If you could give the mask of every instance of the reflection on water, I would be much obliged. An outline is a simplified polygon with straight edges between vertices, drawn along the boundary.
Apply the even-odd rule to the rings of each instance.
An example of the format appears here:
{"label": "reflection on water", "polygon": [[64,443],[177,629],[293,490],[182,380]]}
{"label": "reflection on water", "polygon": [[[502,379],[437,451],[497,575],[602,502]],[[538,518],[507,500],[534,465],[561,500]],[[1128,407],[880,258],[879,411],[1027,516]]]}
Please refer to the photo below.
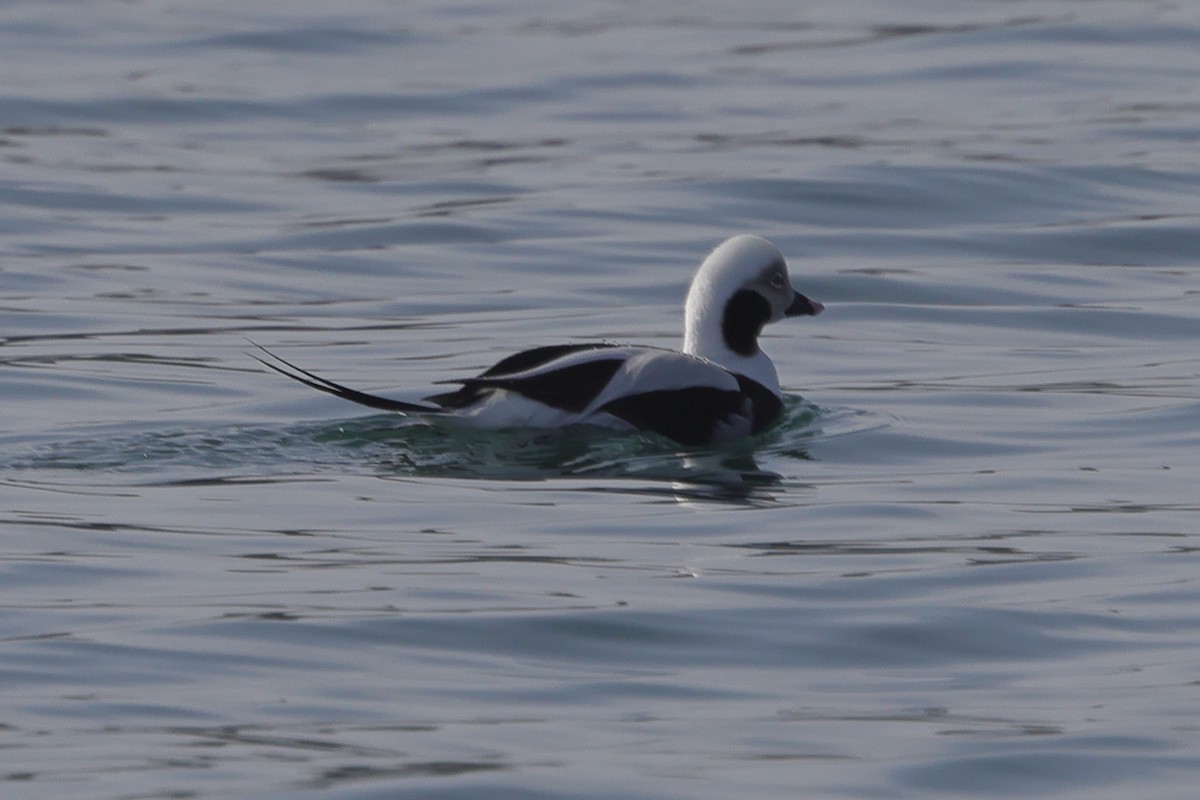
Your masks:
{"label": "reflection on water", "polygon": [[[86,473],[113,472],[136,476],[169,468],[193,473],[187,480],[230,480],[268,473],[287,474],[333,471],[396,476],[420,476],[496,480],[534,481],[568,477],[631,478],[732,491],[741,486],[748,492],[777,483],[779,476],[758,466],[757,453],[806,460],[806,445],[823,432],[823,418],[842,425],[846,415],[826,412],[800,398],[790,397],[780,422],[759,437],[719,448],[682,449],[654,434],[629,434],[588,426],[549,431],[477,429],[433,420],[414,420],[390,413],[330,422],[191,431],[150,430],[139,434],[49,442],[9,456],[3,466],[15,471],[64,470]],[[196,470],[218,473],[200,478],[194,475]]]}

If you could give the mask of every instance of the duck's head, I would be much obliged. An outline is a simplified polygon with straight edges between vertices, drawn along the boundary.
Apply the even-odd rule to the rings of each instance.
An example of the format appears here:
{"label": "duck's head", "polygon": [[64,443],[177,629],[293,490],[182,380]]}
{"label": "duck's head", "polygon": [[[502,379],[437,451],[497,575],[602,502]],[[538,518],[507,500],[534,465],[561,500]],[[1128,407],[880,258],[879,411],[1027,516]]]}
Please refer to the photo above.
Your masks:
{"label": "duck's head", "polygon": [[692,282],[685,304],[684,352],[707,359],[777,390],[778,382],[773,365],[759,349],[758,338],[763,326],[787,317],[819,314],[824,306],[792,288],[786,262],[780,251],[766,239],[751,235],[737,235],[721,243],[702,262]]}

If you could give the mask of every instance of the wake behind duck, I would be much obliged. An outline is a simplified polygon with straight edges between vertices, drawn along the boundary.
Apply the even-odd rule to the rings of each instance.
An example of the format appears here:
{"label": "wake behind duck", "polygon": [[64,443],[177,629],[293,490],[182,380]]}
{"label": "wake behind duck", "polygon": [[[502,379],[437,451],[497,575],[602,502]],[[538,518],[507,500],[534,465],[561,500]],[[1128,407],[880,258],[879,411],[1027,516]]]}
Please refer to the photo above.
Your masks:
{"label": "wake behind duck", "polygon": [[763,326],[784,318],[819,314],[824,307],[791,287],[786,261],[778,249],[761,237],[740,234],[723,242],[703,260],[692,282],[686,301],[683,351],[647,346],[599,343],[549,345],[512,354],[475,377],[444,381],[460,388],[427,397],[423,403],[401,401],[355,390],[305,371],[256,344],[271,360],[252,356],[271,369],[308,386],[371,408],[457,421],[484,428],[556,428],[585,424],[626,431],[651,431],[686,446],[722,444],[760,433],[778,419],[784,406],[776,366],[757,344]]}

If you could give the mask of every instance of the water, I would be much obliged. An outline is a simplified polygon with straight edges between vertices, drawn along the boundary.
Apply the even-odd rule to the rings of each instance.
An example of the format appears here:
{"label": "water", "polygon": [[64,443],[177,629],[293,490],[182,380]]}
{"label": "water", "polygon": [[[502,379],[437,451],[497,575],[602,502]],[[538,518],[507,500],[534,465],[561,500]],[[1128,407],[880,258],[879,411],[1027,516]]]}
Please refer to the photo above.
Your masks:
{"label": "water", "polygon": [[[0,11],[0,498],[0,774],[4,798],[394,798],[1191,797],[1200,759],[1197,546],[1200,392],[1199,248],[1200,13],[1191,4],[882,2],[814,8],[768,2],[671,7],[630,3],[385,3],[8,3]],[[246,353],[249,338],[308,368],[355,387],[410,396],[524,346],[599,338],[675,345],[690,270],[713,244],[740,230],[766,234],[788,254],[795,283],[829,312],[772,327],[766,341],[790,397],[785,422],[758,442],[725,450],[678,453],[635,437],[450,434],[349,406],[263,371]]]}

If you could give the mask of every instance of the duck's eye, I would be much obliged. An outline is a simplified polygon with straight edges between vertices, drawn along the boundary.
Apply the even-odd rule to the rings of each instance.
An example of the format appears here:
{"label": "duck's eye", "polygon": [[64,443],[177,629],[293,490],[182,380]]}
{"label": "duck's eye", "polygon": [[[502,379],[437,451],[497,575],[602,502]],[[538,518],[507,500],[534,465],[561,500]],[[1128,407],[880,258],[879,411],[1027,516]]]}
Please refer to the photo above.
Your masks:
{"label": "duck's eye", "polygon": [[783,274],[777,272],[772,275],[769,281],[771,287],[775,289],[782,289],[785,283],[785,280]]}

